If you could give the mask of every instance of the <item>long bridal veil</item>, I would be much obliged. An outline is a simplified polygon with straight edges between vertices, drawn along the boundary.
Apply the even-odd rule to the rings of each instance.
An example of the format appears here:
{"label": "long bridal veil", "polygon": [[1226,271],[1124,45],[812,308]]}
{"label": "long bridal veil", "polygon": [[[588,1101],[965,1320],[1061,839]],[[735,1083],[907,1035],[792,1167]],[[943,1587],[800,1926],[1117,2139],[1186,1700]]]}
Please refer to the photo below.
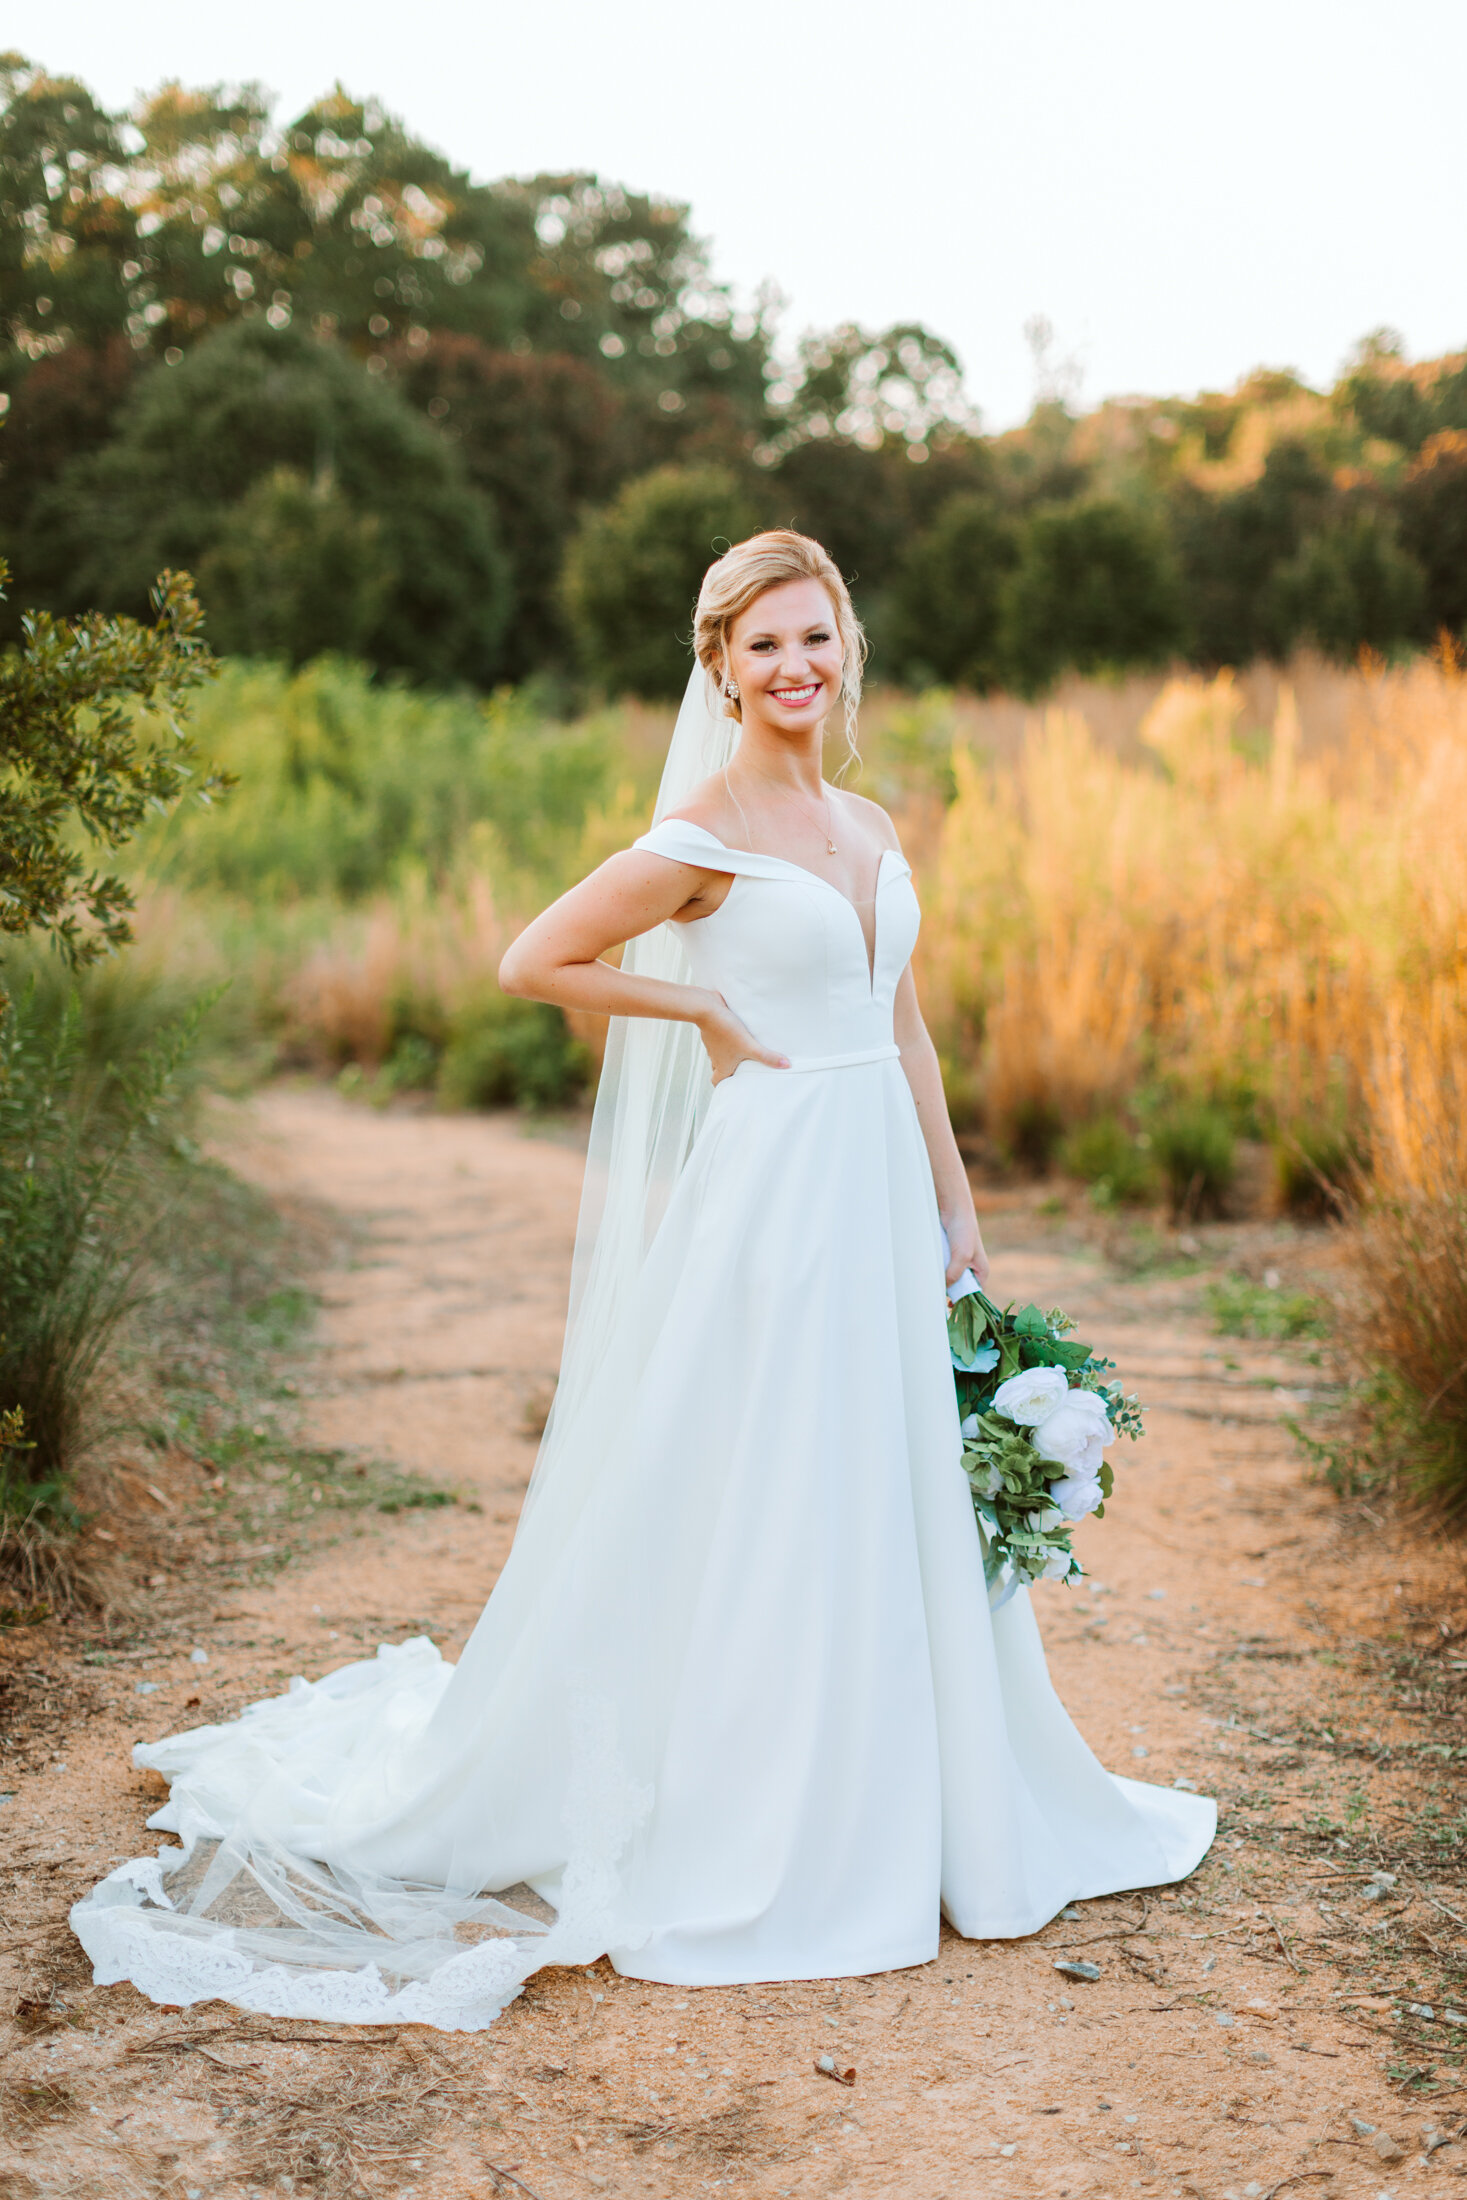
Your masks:
{"label": "long bridal veil", "polygon": [[[380,1831],[435,1811],[435,1787],[474,1739],[473,1704],[460,1716],[450,1692],[454,1672],[421,1637],[250,1707],[240,1719],[138,1747],[134,1761],[171,1781],[170,1800],[148,1822],[180,1842],[121,1866],[72,1909],[72,1922],[102,1984],[128,1979],[158,2002],[184,2005],[216,1996],[267,2014],[366,2023],[421,2021],[448,2030],[488,2025],[536,1968],[589,1961],[636,1933],[621,1902],[618,1861],[651,1803],[620,1762],[614,1712],[588,1689],[538,1741],[539,1757],[564,1799],[565,1859],[548,1904],[524,1890],[507,1902],[485,1894],[470,1838],[439,1875],[382,1868],[394,1846]],[[574,1259],[561,1377],[508,1568],[475,1639],[474,1696],[503,1664],[552,1580],[555,1562],[591,1489],[605,1435],[628,1407],[610,1339],[711,1096],[711,1076],[697,1033],[687,1024],[612,1019],[594,1112]],[[658,821],[731,756],[738,730],[706,676],[695,665],[676,723],[655,806]],[[625,948],[623,968],[685,983],[691,974],[676,925],[665,924]]]}
{"label": "long bridal veil", "polygon": [[[564,1455],[564,1432],[577,1422],[604,1356],[616,1311],[645,1254],[688,1153],[713,1086],[706,1056],[696,1030],[687,1023],[615,1018],[611,1020],[593,1115],[572,1270],[570,1300],[559,1387],[529,1490],[533,1503]],[[738,741],[738,724],[725,714],[713,681],[695,664],[685,691],[659,785],[653,824],[683,804],[700,782],[728,764]],[[678,926],[666,922],[625,947],[621,968],[639,975],[689,984],[692,974]]]}

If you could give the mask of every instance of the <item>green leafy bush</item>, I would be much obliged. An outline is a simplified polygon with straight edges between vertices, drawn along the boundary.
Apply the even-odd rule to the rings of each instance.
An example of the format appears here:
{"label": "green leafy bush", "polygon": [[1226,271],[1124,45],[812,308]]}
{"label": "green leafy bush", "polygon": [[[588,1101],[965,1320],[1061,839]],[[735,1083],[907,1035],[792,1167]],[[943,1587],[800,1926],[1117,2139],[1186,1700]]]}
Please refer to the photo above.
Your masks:
{"label": "green leafy bush", "polygon": [[998,650],[1007,676],[1031,692],[1041,689],[1068,668],[1094,673],[1126,665],[1163,663],[1180,650],[1184,636],[1183,597],[1166,538],[1148,514],[1105,498],[1037,510],[1020,534],[1017,563],[1006,581]]}
{"label": "green leafy bush", "polygon": [[1153,1154],[1166,1182],[1172,1213],[1180,1220],[1221,1214],[1236,1171],[1235,1136],[1227,1114],[1221,1108],[1201,1100],[1181,1100],[1163,1109],[1150,1124]]}
{"label": "green leafy bush", "polygon": [[196,1037],[199,1013],[176,1022],[126,1060],[98,1074],[81,998],[73,991],[59,1016],[34,985],[25,987],[0,1019],[0,1409],[23,1417],[24,1448],[11,1453],[0,1510],[69,1519],[73,1509],[68,1477],[87,1441],[97,1373],[116,1329],[141,1295],[150,1239],[165,1212],[182,1159],[175,1144],[180,1070]]}
{"label": "green leafy bush", "polygon": [[571,1105],[588,1086],[594,1067],[589,1050],[573,1036],[560,1009],[550,1004],[500,997],[484,1004],[477,1016],[463,1018],[445,1049],[438,1073],[438,1095],[448,1107],[488,1107],[514,1104],[532,1110]]}
{"label": "green leafy bush", "polygon": [[578,652],[589,678],[608,693],[673,698],[681,695],[690,673],[692,612],[704,573],[722,548],[749,535],[758,523],[752,506],[732,475],[719,469],[665,467],[628,484],[608,506],[587,515],[568,549],[564,579],[565,601]]}
{"label": "green leafy bush", "polygon": [[586,817],[635,763],[618,739],[623,729],[611,712],[566,725],[545,709],[533,689],[481,699],[378,684],[362,666],[325,657],[293,674],[280,665],[229,663],[196,715],[198,734],[241,781],[227,807],[177,814],[142,834],[137,859],[159,883],[213,889],[262,903],[330,896],[354,901],[392,886],[410,870],[440,880],[479,840],[495,858],[496,886],[508,871],[531,873],[535,893],[569,882]]}
{"label": "green leafy bush", "polygon": [[890,593],[885,632],[886,656],[898,677],[919,685],[939,681],[983,692],[999,684],[1004,672],[999,641],[1005,579],[1018,555],[1016,527],[990,497],[962,492],[941,505],[930,527],[909,544]]}
{"label": "green leafy bush", "polygon": [[1089,1184],[1098,1205],[1141,1204],[1154,1197],[1159,1187],[1150,1133],[1133,1131],[1114,1114],[1099,1117],[1073,1131],[1060,1147],[1059,1162],[1065,1172]]}

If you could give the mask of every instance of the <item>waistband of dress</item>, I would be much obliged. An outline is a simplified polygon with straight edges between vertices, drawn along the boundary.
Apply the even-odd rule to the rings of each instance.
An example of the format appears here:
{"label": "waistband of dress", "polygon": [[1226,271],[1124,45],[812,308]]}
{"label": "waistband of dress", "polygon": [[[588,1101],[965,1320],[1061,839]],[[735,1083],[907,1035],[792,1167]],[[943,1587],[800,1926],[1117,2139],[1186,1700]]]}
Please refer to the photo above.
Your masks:
{"label": "waistband of dress", "polygon": [[894,1042],[858,1050],[817,1057],[792,1057],[787,1068],[795,1072],[820,1072],[850,1068],[878,1062],[899,1059],[901,1050]]}

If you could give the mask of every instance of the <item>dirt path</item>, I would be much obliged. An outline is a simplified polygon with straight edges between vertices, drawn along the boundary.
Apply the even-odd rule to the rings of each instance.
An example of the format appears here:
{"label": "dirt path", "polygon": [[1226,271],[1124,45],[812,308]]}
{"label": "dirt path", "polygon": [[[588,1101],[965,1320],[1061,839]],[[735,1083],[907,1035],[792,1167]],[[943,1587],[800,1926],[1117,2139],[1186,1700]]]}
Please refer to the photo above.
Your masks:
{"label": "dirt path", "polygon": [[[853,2194],[939,2200],[1142,2190],[1248,2200],[1286,2189],[1374,2196],[1434,2189],[1467,2172],[1467,2144],[1434,2147],[1465,2109],[1438,1996],[1462,1937],[1454,1809],[1442,1707],[1459,1620],[1442,1606],[1442,1561],[1379,1532],[1305,1479],[1280,1421],[1314,1376],[1298,1352],[1217,1340],[1198,1315],[1196,1278],[1132,1276],[1035,1220],[1034,1202],[986,1200],[999,1294],[1065,1304],[1151,1404],[1149,1437],[1125,1468],[1112,1516],[1082,1531],[1091,1588],[1037,1596],[1057,1685],[1088,1739],[1115,1769],[1220,1794],[1224,1833],[1186,1888],[1092,1903],[1025,1943],[969,1944],[947,1932],[934,1965],[868,1980],[678,1992],[592,1972],[542,1974],[488,2035],[336,2034],[209,2009],[160,2013],[127,1988],[93,1989],[61,1925],[67,1900],[120,1855],[139,1852],[153,1785],[127,1767],[129,1741],[231,1711],[298,1671],[314,1677],[383,1637],[430,1630],[451,1656],[471,1626],[507,1548],[557,1350],[580,1167],[578,1152],[502,1120],[373,1114],[318,1090],[279,1089],[255,1102],[242,1166],[275,1189],[323,1199],[361,1225],[360,1257],[324,1278],[324,1336],[304,1410],[317,1440],[368,1448],[458,1487],[479,1507],[401,1513],[314,1555],[93,1678],[52,1646],[37,1667],[60,1704],[53,1760],[19,1777],[2,1813],[13,1871],[2,1917],[9,2020],[0,2061],[0,2200],[46,2195],[537,2195]],[[1228,1240],[1231,1258],[1301,1258],[1287,1232]],[[1095,1983],[1067,1980],[1053,1965],[1072,1957],[1100,1964]],[[857,2071],[850,2087],[820,2074],[822,2056]],[[1432,2018],[1395,2015],[1418,1992]]]}

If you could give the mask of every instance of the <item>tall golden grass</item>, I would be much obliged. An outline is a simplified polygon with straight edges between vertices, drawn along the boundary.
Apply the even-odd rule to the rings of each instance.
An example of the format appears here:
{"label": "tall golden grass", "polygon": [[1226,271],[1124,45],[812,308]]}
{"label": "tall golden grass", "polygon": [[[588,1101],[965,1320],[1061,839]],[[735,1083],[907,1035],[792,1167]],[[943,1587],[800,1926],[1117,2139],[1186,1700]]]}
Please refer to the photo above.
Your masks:
{"label": "tall golden grass", "polygon": [[1423,1106],[1453,1118],[1448,1100],[1421,1100],[1426,1067],[1459,1059],[1467,949],[1467,685],[1451,659],[1360,677],[1351,721],[1337,744],[1304,753],[1292,690],[1281,687],[1267,739],[1250,731],[1234,676],[1171,681],[1143,716],[1135,758],[1101,745],[1079,711],[1055,709],[1033,716],[1012,764],[983,763],[964,745],[953,751],[956,796],[944,815],[929,865],[921,975],[957,1105],[1003,1142],[1034,1109],[1071,1124],[1159,1083],[1250,1105],[1279,1133],[1331,1117],[1372,1147],[1386,1172],[1427,1171]]}

